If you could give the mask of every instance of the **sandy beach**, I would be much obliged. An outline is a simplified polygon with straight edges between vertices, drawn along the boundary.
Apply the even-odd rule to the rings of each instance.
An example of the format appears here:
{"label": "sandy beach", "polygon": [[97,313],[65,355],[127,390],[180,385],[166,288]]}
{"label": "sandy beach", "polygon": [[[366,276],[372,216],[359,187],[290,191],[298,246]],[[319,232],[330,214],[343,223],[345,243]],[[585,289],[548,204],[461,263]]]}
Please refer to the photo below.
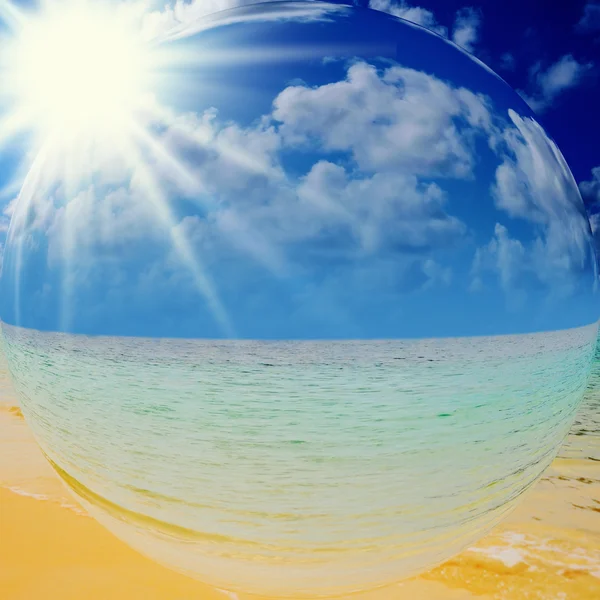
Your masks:
{"label": "sandy beach", "polygon": [[[207,600],[242,596],[213,588],[165,568],[139,554],[117,539],[83,511],[42,456],[18,408],[5,404],[0,411],[0,587],[4,600],[107,598],[172,600],[198,598]],[[440,566],[414,579],[352,597],[367,600],[396,599],[400,600],[533,599],[590,599],[600,597],[600,463],[593,448],[588,458],[557,459],[534,489],[530,491],[513,514],[481,542]]]}

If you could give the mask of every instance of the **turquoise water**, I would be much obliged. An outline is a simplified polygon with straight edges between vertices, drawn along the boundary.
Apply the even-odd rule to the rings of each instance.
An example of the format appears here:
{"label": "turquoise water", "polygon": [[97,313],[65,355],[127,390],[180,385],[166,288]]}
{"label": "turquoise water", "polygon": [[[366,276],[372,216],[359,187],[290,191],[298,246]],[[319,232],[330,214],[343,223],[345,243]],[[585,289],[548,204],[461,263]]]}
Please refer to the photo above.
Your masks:
{"label": "turquoise water", "polygon": [[452,555],[481,536],[506,514],[520,495],[535,482],[554,457],[572,423],[586,387],[598,332],[597,325],[561,332],[516,336],[399,341],[287,342],[215,341],[92,337],[40,332],[2,325],[4,345],[15,387],[25,414],[44,452],[87,508],[113,532],[154,559],[219,587],[279,595],[330,594],[372,587],[410,575]]}

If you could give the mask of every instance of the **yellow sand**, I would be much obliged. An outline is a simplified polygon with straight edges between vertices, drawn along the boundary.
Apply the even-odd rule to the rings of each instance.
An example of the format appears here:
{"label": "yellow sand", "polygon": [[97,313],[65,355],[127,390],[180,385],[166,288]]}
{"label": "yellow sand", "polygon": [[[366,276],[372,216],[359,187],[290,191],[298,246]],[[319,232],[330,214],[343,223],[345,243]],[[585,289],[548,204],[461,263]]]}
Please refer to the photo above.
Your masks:
{"label": "yellow sand", "polygon": [[[17,410],[5,410],[0,412],[0,599],[5,600],[91,600],[100,599],[155,600],[226,599],[228,594],[166,569],[133,551],[93,520],[75,509],[75,504],[63,490],[62,500],[37,499],[23,493],[39,494],[53,482],[58,486],[58,480],[42,457]],[[557,460],[544,478],[509,519],[475,547],[420,577],[391,587],[353,596],[358,600],[446,600],[491,599],[520,600],[541,599],[590,600],[600,598],[600,461]],[[39,478],[40,489],[22,489],[23,478],[33,482],[32,474]]]}

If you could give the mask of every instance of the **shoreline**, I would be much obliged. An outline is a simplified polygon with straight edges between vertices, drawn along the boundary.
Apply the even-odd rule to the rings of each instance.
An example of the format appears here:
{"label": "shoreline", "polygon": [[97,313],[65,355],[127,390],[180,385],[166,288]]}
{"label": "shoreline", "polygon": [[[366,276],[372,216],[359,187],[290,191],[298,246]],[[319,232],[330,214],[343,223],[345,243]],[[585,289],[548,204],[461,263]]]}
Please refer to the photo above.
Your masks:
{"label": "shoreline", "polygon": [[[219,590],[170,570],[144,557],[116,538],[81,509],[42,455],[17,407],[0,404],[0,451],[3,457],[0,466],[0,587],[4,600],[28,600],[40,597],[50,600],[90,599],[103,598],[164,600],[203,599],[266,600],[259,597]],[[346,597],[356,600],[525,600],[531,598],[564,598],[582,600],[600,596],[600,461],[575,458],[558,458],[510,516],[477,544],[442,565],[415,578],[387,587]]]}

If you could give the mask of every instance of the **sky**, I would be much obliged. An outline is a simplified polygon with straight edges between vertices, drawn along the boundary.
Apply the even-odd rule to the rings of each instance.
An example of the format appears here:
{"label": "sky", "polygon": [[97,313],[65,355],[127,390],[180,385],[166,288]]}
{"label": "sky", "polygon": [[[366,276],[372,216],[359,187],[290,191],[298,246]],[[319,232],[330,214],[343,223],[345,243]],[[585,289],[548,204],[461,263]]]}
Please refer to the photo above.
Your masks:
{"label": "sky", "polygon": [[[520,333],[580,326],[597,320],[596,272],[591,243],[600,221],[600,125],[593,112],[600,99],[597,58],[600,45],[600,11],[595,4],[568,2],[560,10],[538,2],[464,4],[448,1],[412,3],[369,0],[378,13],[339,4],[295,3],[221,14],[210,23],[197,17],[242,4],[234,0],[168,4],[120,3],[120,9],[132,11],[145,38],[168,40],[170,60],[140,122],[146,134],[103,146],[90,159],[84,146],[64,160],[62,146],[28,153],[28,135],[15,135],[0,151],[0,178],[4,256],[0,315],[5,322],[34,328],[96,334],[263,338],[362,338],[427,337]],[[388,15],[426,26],[433,34]],[[28,176],[17,168],[19,162],[28,164]],[[583,195],[591,217],[591,229],[582,202]],[[121,156],[115,145],[130,148]]]}

